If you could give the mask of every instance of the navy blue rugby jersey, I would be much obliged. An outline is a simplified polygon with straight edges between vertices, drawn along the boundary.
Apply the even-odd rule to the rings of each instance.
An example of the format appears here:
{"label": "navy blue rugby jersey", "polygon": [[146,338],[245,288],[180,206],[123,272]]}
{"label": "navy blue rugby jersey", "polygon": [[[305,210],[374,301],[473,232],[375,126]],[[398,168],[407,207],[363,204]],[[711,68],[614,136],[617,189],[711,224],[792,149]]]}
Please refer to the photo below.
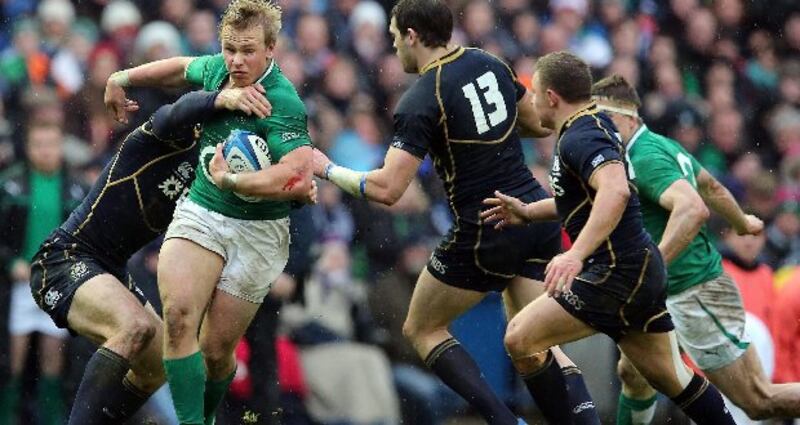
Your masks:
{"label": "navy blue rugby jersey", "polygon": [[218,92],[196,91],[185,94],[174,103],[162,106],[141,126],[130,133],[123,142],[118,152],[107,165],[87,196],[62,225],[60,231],[71,235],[91,250],[115,265],[124,265],[132,254],[164,232],[171,220],[177,200],[187,191],[194,177],[194,169],[198,161],[197,141],[200,134],[199,126],[214,110],[214,102]]}
{"label": "navy blue rugby jersey", "polygon": [[[589,184],[592,174],[600,168],[614,162],[621,163],[628,170],[623,146],[617,134],[617,130],[610,118],[599,110],[594,102],[577,112],[565,122],[560,131],[549,176],[559,216],[570,238],[574,241],[587,222],[596,192]],[[615,258],[621,253],[643,247],[652,242],[643,226],[639,199],[634,185],[629,181],[630,197],[619,223],[606,240],[589,258],[594,262],[613,264]]]}
{"label": "navy blue rugby jersey", "polygon": [[514,73],[503,61],[480,49],[460,47],[420,70],[420,77],[406,92],[399,101],[394,114],[394,134],[391,146],[406,151],[422,159],[429,153],[445,186],[451,209],[458,222],[479,223],[478,211],[483,208],[482,201],[498,190],[513,196],[520,196],[541,187],[525,164],[520,141],[516,128],[518,112],[517,103],[525,93],[525,88],[518,82]]}

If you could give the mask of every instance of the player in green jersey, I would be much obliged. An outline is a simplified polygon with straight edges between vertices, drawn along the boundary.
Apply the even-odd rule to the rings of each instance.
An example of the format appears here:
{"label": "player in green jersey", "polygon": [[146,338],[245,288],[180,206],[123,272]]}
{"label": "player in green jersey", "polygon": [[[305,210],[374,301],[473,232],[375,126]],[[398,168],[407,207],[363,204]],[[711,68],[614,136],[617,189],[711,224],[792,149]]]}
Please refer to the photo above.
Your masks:
{"label": "player in green jersey", "polygon": [[[118,119],[124,122],[126,112],[136,110],[137,104],[125,96],[125,86],[159,87],[195,85],[206,88],[245,87],[254,84],[264,89],[248,88],[241,92],[250,113],[221,114],[204,124],[199,165],[188,198],[177,207],[160,254],[158,273],[159,288],[164,308],[165,335],[164,364],[178,418],[182,424],[213,423],[215,411],[233,378],[235,367],[233,352],[274,280],[285,267],[289,250],[289,201],[306,199],[312,187],[311,149],[304,104],[272,58],[281,23],[281,10],[268,0],[233,0],[222,17],[220,28],[222,54],[195,58],[179,57],[153,62],[112,75],[106,87],[105,102]],[[257,134],[268,146],[271,165],[257,172],[237,174],[228,173],[225,161],[214,153],[234,130],[245,130]]]}
{"label": "player in green jersey", "polygon": [[[613,120],[626,147],[630,166],[629,173],[638,189],[645,228],[656,241],[668,267],[668,309],[673,319],[681,346],[718,389],[753,419],[800,416],[800,384],[772,384],[763,372],[754,347],[750,346],[745,333],[745,312],[736,284],[722,271],[720,254],[713,245],[704,227],[710,209],[719,214],[740,234],[759,234],[763,229],[763,222],[756,217],[744,213],[728,190],[697,162],[679,143],[650,131],[638,115],[640,100],[634,88],[620,76],[615,75],[597,82],[593,87],[593,94],[599,105]],[[655,410],[656,394],[623,354],[618,366],[618,371],[623,384],[616,424],[646,424],[651,422]]]}

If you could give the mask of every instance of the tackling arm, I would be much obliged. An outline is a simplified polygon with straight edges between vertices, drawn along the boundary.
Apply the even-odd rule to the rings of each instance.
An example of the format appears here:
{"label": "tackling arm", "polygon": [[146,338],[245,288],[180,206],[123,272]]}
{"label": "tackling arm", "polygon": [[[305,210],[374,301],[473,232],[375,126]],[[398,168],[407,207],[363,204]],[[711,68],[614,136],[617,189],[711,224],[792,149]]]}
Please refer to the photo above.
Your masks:
{"label": "tackling arm", "polygon": [[364,198],[387,205],[392,205],[399,200],[416,174],[421,163],[419,158],[401,149],[395,148],[389,148],[382,167],[368,172],[359,172],[333,164],[324,154],[317,150],[315,152],[315,171],[318,176],[329,180],[353,196]]}

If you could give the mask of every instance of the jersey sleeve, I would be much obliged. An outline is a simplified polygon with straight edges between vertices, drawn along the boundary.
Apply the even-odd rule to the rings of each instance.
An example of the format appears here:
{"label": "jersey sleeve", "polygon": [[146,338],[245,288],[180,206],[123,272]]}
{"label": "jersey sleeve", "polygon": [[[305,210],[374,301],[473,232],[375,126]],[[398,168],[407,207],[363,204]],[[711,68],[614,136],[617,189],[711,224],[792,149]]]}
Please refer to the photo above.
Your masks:
{"label": "jersey sleeve", "polygon": [[[662,149],[653,148],[651,149],[638,149],[631,157],[631,162],[635,171],[636,175],[635,183],[640,195],[654,203],[658,203],[661,196],[675,181],[686,178],[675,156]],[[636,148],[645,148],[643,146]]]}
{"label": "jersey sleeve", "polygon": [[153,115],[151,121],[152,131],[158,139],[165,140],[175,140],[183,137],[187,134],[187,130],[191,130],[195,124],[203,122],[214,111],[214,102],[218,92],[198,91],[193,91],[183,95],[174,103],[161,106]]}
{"label": "jersey sleeve", "polygon": [[594,172],[605,165],[612,162],[624,162],[617,143],[606,136],[592,133],[588,138],[577,135],[569,138],[565,138],[559,145],[559,155],[563,160],[569,169],[578,174],[584,182],[588,184],[591,177]]}
{"label": "jersey sleeve", "polygon": [[186,68],[184,77],[188,83],[198,86],[205,86],[206,81],[210,75],[213,66],[222,59],[220,54],[215,55],[209,55],[197,57],[192,60]]}
{"label": "jersey sleeve", "polygon": [[425,94],[419,82],[404,95],[398,104],[393,118],[394,132],[391,142],[391,146],[405,151],[423,160],[436,137],[439,118],[434,111],[434,107],[429,104],[431,93]]}

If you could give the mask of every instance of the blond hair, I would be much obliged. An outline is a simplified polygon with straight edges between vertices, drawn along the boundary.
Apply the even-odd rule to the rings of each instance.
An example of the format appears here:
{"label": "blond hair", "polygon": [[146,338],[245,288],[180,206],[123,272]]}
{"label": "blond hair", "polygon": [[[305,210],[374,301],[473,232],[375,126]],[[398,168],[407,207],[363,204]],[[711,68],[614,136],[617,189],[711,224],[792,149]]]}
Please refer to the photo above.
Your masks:
{"label": "blond hair", "polygon": [[220,36],[225,28],[240,30],[251,28],[257,25],[261,26],[264,32],[264,38],[266,46],[271,46],[275,44],[281,27],[281,11],[280,7],[269,0],[233,0],[226,9],[219,24]]}

